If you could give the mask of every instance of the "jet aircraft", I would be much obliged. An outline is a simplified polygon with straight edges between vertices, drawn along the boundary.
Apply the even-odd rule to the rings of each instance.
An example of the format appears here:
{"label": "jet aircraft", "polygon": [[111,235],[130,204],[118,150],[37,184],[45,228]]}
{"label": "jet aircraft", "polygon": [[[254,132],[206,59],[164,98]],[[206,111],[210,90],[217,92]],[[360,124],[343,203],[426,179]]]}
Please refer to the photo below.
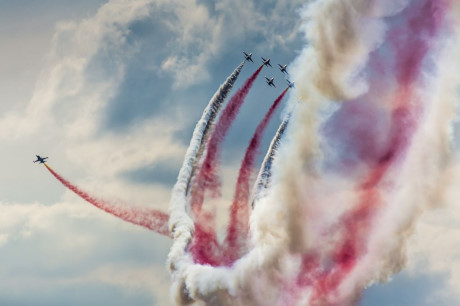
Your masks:
{"label": "jet aircraft", "polygon": [[262,57],[261,57],[263,61],[263,65],[272,67],[270,63],[270,58],[266,59]]}
{"label": "jet aircraft", "polygon": [[270,78],[269,78],[265,76],[266,81],[268,85],[276,88],[275,84],[274,83],[274,77]]}
{"label": "jet aircraft", "polygon": [[287,65],[286,63],[283,67],[281,64],[278,64],[280,71],[284,73],[288,73],[287,70]]}
{"label": "jet aircraft", "polygon": [[252,57],[252,53],[249,53],[249,54],[243,51],[244,57],[245,55],[245,60],[248,61],[249,61],[253,62]]}
{"label": "jet aircraft", "polygon": [[287,78],[286,80],[289,88],[291,88],[296,87],[294,86],[295,82],[290,82]]}
{"label": "jet aircraft", "polygon": [[39,164],[45,163],[47,161],[45,160],[49,158],[47,157],[45,157],[43,158],[38,155],[36,155],[37,159],[38,160],[33,161],[34,163],[39,162]]}

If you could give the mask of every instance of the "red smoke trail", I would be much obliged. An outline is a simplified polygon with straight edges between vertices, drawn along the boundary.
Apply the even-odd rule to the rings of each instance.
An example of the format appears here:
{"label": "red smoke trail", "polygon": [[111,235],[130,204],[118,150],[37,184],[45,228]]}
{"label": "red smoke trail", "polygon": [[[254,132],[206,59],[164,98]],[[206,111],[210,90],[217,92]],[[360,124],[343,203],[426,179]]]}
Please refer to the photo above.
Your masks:
{"label": "red smoke trail", "polygon": [[325,304],[334,293],[343,281],[354,268],[367,251],[368,238],[374,217],[380,207],[384,204],[381,200],[379,185],[391,167],[400,162],[406,153],[413,135],[416,129],[421,108],[419,97],[414,96],[414,86],[420,73],[422,64],[431,47],[440,27],[448,5],[447,1],[428,0],[421,5],[409,21],[409,30],[403,44],[396,44],[397,67],[396,76],[399,87],[392,104],[393,108],[391,115],[391,127],[387,151],[383,154],[369,174],[368,178],[361,184],[359,190],[362,194],[358,205],[341,219],[340,224],[342,231],[342,239],[332,255],[333,267],[318,277],[313,285],[313,294],[311,300],[312,304]]}
{"label": "red smoke trail", "polygon": [[206,212],[200,212],[200,213],[195,220],[195,230],[193,240],[189,248],[189,251],[192,255],[195,262],[199,264],[215,266],[221,266],[225,260],[226,255],[218,239],[215,229],[215,219],[213,214]]}
{"label": "red smoke trail", "polygon": [[210,190],[214,196],[218,195],[220,183],[217,173],[217,163],[219,156],[220,146],[223,140],[231,126],[253,84],[263,67],[262,64],[246,81],[243,86],[239,89],[231,99],[220,117],[208,142],[206,155],[199,172],[195,179],[191,198],[192,208],[195,214],[201,210],[201,207],[204,200],[204,194],[206,190]]}
{"label": "red smoke trail", "polygon": [[248,226],[249,190],[249,182],[252,172],[257,152],[264,132],[276,109],[277,109],[289,88],[287,88],[273,103],[264,117],[257,127],[255,132],[246,151],[239,173],[234,199],[231,209],[231,216],[224,248],[218,243],[217,236],[212,225],[214,221],[212,214],[205,213],[201,212],[197,217],[198,221],[195,230],[194,241],[189,250],[193,255],[196,262],[202,264],[209,264],[213,266],[226,265],[231,265],[239,256],[238,252],[242,249],[242,245],[247,239]]}
{"label": "red smoke trail", "polygon": [[83,199],[96,207],[123,220],[143,227],[169,237],[168,221],[169,217],[166,213],[150,209],[130,207],[117,207],[104,200],[98,199],[81,190],[58,174],[50,167],[46,164],[44,164],[51,174],[65,186]]}
{"label": "red smoke trail", "polygon": [[215,266],[221,265],[225,256],[219,243],[214,228],[208,224],[213,223],[213,219],[209,214],[205,214],[200,211],[203,203],[206,190],[210,190],[213,196],[217,196],[219,191],[220,182],[217,175],[217,163],[221,144],[231,126],[254,82],[263,68],[262,64],[245,82],[230,100],[228,104],[223,111],[209,139],[205,158],[193,183],[193,188],[191,192],[191,203],[193,214],[195,218],[195,230],[193,240],[190,246],[189,250],[196,262],[203,264],[209,264]]}
{"label": "red smoke trail", "polygon": [[240,168],[234,197],[230,212],[230,218],[226,240],[227,255],[232,262],[233,262],[240,257],[239,251],[241,251],[247,239],[249,226],[249,199],[250,189],[249,182],[254,169],[255,160],[262,138],[264,132],[276,109],[277,109],[289,88],[288,86],[273,103],[264,117],[257,127],[255,132],[246,150],[245,155]]}
{"label": "red smoke trail", "polygon": [[[331,255],[331,259],[334,263],[332,268],[323,272],[317,276],[313,283],[314,293],[312,296],[312,301],[321,301],[323,304],[337,289],[350,272],[355,268],[359,261],[367,253],[367,243],[373,220],[376,214],[383,204],[381,197],[379,186],[378,186],[390,168],[396,164],[405,154],[410,143],[411,138],[417,126],[417,107],[411,107],[406,105],[397,108],[392,114],[392,128],[388,150],[375,166],[369,174],[367,178],[359,187],[357,191],[362,194],[358,205],[342,217],[339,224],[339,231],[341,231],[341,240]],[[411,101],[413,88],[404,88],[404,93],[399,95],[394,99],[395,103],[405,103]],[[312,262],[307,262],[307,264],[312,264]]]}

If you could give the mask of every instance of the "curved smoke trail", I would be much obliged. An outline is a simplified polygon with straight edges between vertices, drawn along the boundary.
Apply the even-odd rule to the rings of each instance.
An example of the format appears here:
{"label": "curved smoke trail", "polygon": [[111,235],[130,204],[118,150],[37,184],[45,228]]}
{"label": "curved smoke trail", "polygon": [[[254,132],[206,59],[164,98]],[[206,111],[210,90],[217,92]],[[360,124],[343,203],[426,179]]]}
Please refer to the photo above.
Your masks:
{"label": "curved smoke trail", "polygon": [[145,208],[134,207],[126,206],[127,205],[117,206],[112,204],[104,200],[96,198],[74,185],[61,176],[45,163],[45,165],[49,172],[67,188],[92,205],[106,212],[123,220],[143,227],[169,237],[168,222],[169,218],[167,214],[159,211]]}
{"label": "curved smoke trail", "polygon": [[[343,105],[330,121],[326,121],[329,131],[326,137],[344,146],[340,155],[347,157],[334,164],[351,178],[355,175],[356,184],[352,201],[346,203],[354,208],[342,212],[327,230],[327,235],[333,239],[324,240],[324,233],[331,211],[318,209],[318,201],[310,201],[318,196],[314,189],[326,184],[317,181],[318,176],[331,176],[331,171],[312,171],[298,175],[304,178],[302,184],[291,185],[292,180],[283,180],[284,191],[295,192],[295,199],[290,193],[287,203],[291,205],[290,220],[287,221],[288,237],[294,237],[289,242],[291,252],[302,253],[301,273],[294,282],[305,292],[310,292],[305,288],[311,288],[310,303],[314,305],[350,304],[355,302],[363,288],[371,281],[382,277],[401,267],[401,259],[393,258],[392,269],[375,269],[377,263],[387,260],[382,254],[391,258],[391,252],[380,249],[386,244],[398,254],[402,243],[394,244],[401,238],[401,234],[374,236],[373,232],[381,231],[378,227],[381,216],[393,208],[389,200],[391,194],[415,178],[411,176],[405,177],[406,181],[393,177],[409,164],[408,157],[419,130],[432,94],[424,84],[423,73],[431,72],[432,78],[443,77],[438,74],[439,65],[434,60],[439,60],[439,51],[445,43],[447,13],[450,1],[422,1],[412,3],[399,17],[403,25],[393,27],[387,34],[386,51],[372,53],[369,64],[370,73],[368,93]],[[308,219],[306,214],[299,214],[299,208],[310,214],[315,214],[314,225],[306,227],[299,222],[304,218]],[[307,165],[310,161],[291,160],[292,166],[286,174],[291,178],[300,164]],[[394,230],[406,232],[413,220],[385,229],[394,233]],[[394,63],[384,67],[388,57],[388,49],[392,50]],[[308,196],[301,188],[311,185]],[[372,249],[377,243],[380,248],[379,252]],[[298,144],[306,143],[298,137]],[[297,149],[305,150],[300,144]],[[346,138],[347,143],[338,138]],[[426,69],[427,61],[431,67]],[[311,242],[306,241],[307,234]],[[304,151],[301,155],[309,156]]]}
{"label": "curved smoke trail", "polygon": [[[170,230],[174,233],[177,220],[183,220],[184,216],[180,212],[181,209],[178,209],[175,204],[181,205],[185,200],[190,186],[191,180],[194,174],[198,162],[204,150],[205,145],[210,133],[213,129],[214,122],[225,100],[237,79],[246,61],[243,61],[231,74],[212,97],[204,111],[200,120],[195,127],[190,144],[187,150],[185,158],[179,173],[177,181],[173,189],[170,208],[171,213]],[[190,225],[193,229],[193,222],[190,221],[186,227],[189,228]]]}
{"label": "curved smoke trail", "polygon": [[187,184],[186,193],[188,194],[190,186],[191,181],[196,171],[196,169],[206,146],[207,141],[211,132],[213,131],[215,119],[220,111],[222,106],[237,80],[240,73],[246,61],[243,61],[232,73],[220,87],[211,99],[208,104],[208,105],[203,114],[202,123],[203,123],[201,137],[199,146],[198,151],[195,156],[191,173],[188,179]]}
{"label": "curved smoke trail", "polygon": [[271,183],[272,169],[272,165],[276,155],[279,148],[291,116],[290,112],[280,125],[276,133],[271,142],[268,150],[265,156],[263,161],[259,172],[254,185],[254,189],[252,193],[252,202],[251,206],[254,208],[255,203],[262,198],[266,196],[266,192],[270,187]]}
{"label": "curved smoke trail", "polygon": [[217,164],[219,156],[220,146],[223,140],[231,126],[254,82],[260,73],[264,65],[261,65],[246,81],[230,100],[223,112],[211,136],[207,145],[207,151],[204,160],[196,177],[193,183],[193,189],[191,195],[191,202],[192,208],[195,214],[199,213],[204,200],[205,191],[210,190],[213,195],[218,195],[220,183],[217,173]]}
{"label": "curved smoke trail", "polygon": [[193,183],[193,188],[191,192],[191,201],[192,211],[195,221],[195,230],[192,243],[189,250],[195,261],[201,264],[209,264],[213,266],[218,266],[232,262],[231,258],[234,257],[229,254],[228,250],[222,247],[218,240],[217,234],[215,230],[215,219],[213,213],[200,210],[204,200],[205,193],[208,189],[213,196],[217,196],[219,192],[220,183],[217,172],[220,146],[230,128],[254,82],[260,73],[264,65],[261,65],[245,82],[242,86],[230,100],[219,119],[207,145],[206,155],[202,164],[200,170]]}
{"label": "curved smoke trail", "polygon": [[[175,240],[175,242],[168,256],[169,268],[173,275],[177,274],[179,263],[183,260],[187,262],[192,260],[184,253],[190,242],[195,228],[194,223],[187,212],[187,195],[192,178],[203,151],[212,128],[213,123],[225,99],[232,88],[245,62],[242,62],[235,70],[215,94],[208,104],[195,128],[181,168],[178,177],[177,181],[173,189],[170,204],[170,217],[169,226]],[[184,295],[184,302],[188,299]]]}
{"label": "curved smoke trail", "polygon": [[201,264],[209,264],[213,266],[230,266],[244,251],[248,238],[249,208],[249,183],[254,166],[255,160],[262,138],[264,132],[275,111],[280,105],[289,88],[286,88],[275,100],[272,104],[262,120],[258,125],[254,134],[250,141],[241,165],[235,190],[234,200],[230,208],[230,218],[227,230],[227,235],[223,244],[218,244],[217,234],[214,225],[213,217],[202,212],[198,215],[195,215],[196,222],[196,228],[194,238],[188,250],[192,255],[195,261]]}
{"label": "curved smoke trail", "polygon": [[263,134],[276,109],[278,108],[282,100],[289,89],[289,86],[275,100],[262,120],[257,127],[255,132],[247,148],[242,162],[240,168],[236,185],[234,197],[232,205],[230,209],[230,219],[225,242],[227,255],[232,263],[241,256],[240,252],[244,250],[246,244],[248,239],[249,225],[249,205],[250,187],[249,185],[251,176],[254,170],[255,159],[260,146]]}
{"label": "curved smoke trail", "polygon": [[[460,77],[453,67],[452,60],[458,65],[460,28],[457,23],[459,16],[458,5],[451,0],[373,0],[326,0],[314,2],[305,9],[307,38],[311,42],[291,66],[291,73],[297,82],[297,92],[302,102],[290,118],[289,142],[285,142],[273,164],[269,195],[261,198],[250,215],[251,243],[249,252],[228,267],[213,267],[197,263],[186,248],[195,233],[192,229],[176,238],[169,258],[173,273],[173,293],[178,304],[199,300],[209,305],[356,305],[363,290],[372,282],[384,280],[404,266],[404,242],[421,211],[439,202],[442,187],[437,179],[442,176],[448,164],[449,148],[449,129],[456,115],[456,95]],[[189,219],[185,198],[181,210],[185,217],[176,224],[187,224]]]}

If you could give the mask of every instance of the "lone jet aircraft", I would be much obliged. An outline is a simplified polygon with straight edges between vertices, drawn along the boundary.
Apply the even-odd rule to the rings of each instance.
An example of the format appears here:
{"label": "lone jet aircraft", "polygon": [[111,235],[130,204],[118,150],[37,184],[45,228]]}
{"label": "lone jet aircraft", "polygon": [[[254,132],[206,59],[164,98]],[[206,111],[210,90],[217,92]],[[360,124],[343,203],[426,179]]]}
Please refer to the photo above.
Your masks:
{"label": "lone jet aircraft", "polygon": [[268,85],[276,88],[275,84],[274,83],[274,77],[270,78],[269,78],[265,76],[266,81]]}
{"label": "lone jet aircraft", "polygon": [[49,158],[47,157],[45,157],[43,158],[38,155],[36,155],[37,159],[38,160],[33,161],[34,163],[39,162],[39,164],[45,163],[47,161],[45,160]]}
{"label": "lone jet aircraft", "polygon": [[287,64],[286,63],[283,67],[281,64],[278,64],[280,71],[284,73],[287,73],[287,69],[286,71],[287,68]]}
{"label": "lone jet aircraft", "polygon": [[253,62],[252,57],[252,53],[247,54],[247,53],[243,51],[245,58],[246,61],[250,61]]}
{"label": "lone jet aircraft", "polygon": [[263,61],[263,65],[272,67],[270,63],[270,58],[268,59],[264,59],[266,58],[261,57]]}
{"label": "lone jet aircraft", "polygon": [[293,88],[294,87],[294,83],[296,82],[290,82],[287,78],[286,80],[289,88]]}

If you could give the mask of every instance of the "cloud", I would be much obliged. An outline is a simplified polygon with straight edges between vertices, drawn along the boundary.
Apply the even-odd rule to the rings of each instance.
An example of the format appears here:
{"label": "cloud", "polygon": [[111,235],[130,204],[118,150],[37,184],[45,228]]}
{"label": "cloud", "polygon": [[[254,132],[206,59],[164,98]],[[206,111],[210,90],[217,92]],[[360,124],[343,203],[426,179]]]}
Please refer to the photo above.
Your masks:
{"label": "cloud", "polygon": [[[135,124],[130,133],[121,135],[101,129],[106,110],[117,94],[133,57],[139,52],[139,43],[132,39],[131,25],[150,18],[153,1],[111,1],[103,5],[96,14],[81,21],[69,21],[61,22],[57,25],[47,62],[37,82],[31,99],[26,107],[20,110],[10,110],[0,117],[0,140],[9,146],[10,150],[3,152],[1,157],[8,160],[15,160],[17,155],[26,152],[50,155],[50,162],[68,166],[67,171],[63,171],[65,176],[76,177],[84,173],[83,169],[90,169],[95,174],[94,179],[106,179],[107,187],[121,184],[116,174],[151,163],[158,158],[172,158],[181,156],[183,149],[181,144],[177,144],[173,137],[174,133],[181,128],[180,121],[172,122],[171,118],[160,118],[156,120]],[[107,192],[113,192],[115,196],[122,198],[123,189],[114,190],[107,188]],[[20,162],[13,167],[20,169],[25,165]]]}
{"label": "cloud", "polygon": [[[42,127],[42,122],[46,122],[48,126],[59,122],[64,111],[79,110],[80,117],[88,117],[100,108],[116,87],[123,76],[124,65],[123,61],[135,52],[135,46],[123,47],[126,43],[127,32],[125,27],[134,20],[148,17],[148,1],[135,1],[128,3],[113,1],[101,7],[95,16],[79,22],[62,22],[57,25],[47,66],[39,78],[30,102],[23,113],[11,112],[5,115],[1,120],[2,132],[6,129],[7,133],[3,132],[0,136],[7,139],[33,134],[38,127]],[[87,80],[85,73],[91,60],[100,52],[110,48],[114,68],[110,73],[96,80]],[[83,125],[83,131],[91,133],[91,124]],[[53,116],[56,105],[60,105],[61,109]]]}
{"label": "cloud", "polygon": [[[76,179],[85,177],[85,186],[92,187],[94,181],[105,182],[107,189],[100,183],[97,187],[123,199],[123,194],[119,189],[113,190],[110,186],[119,185],[119,174],[149,165],[166,158],[178,159],[185,151],[186,141],[177,138],[178,133],[188,129],[198,117],[199,109],[209,98],[209,81],[213,87],[242,59],[240,45],[250,42],[248,46],[265,50],[279,43],[286,44],[295,42],[297,21],[290,16],[302,1],[281,1],[276,4],[263,5],[252,1],[236,4],[230,1],[220,1],[211,5],[198,1],[133,0],[129,1],[110,1],[101,6],[94,15],[81,20],[62,21],[57,24],[47,59],[36,83],[29,102],[21,109],[11,108],[0,116],[0,140],[11,149],[0,153],[2,159],[14,161],[14,167],[19,173],[27,168],[22,161],[26,152],[50,155],[50,162],[59,169],[59,165],[67,165],[62,175]],[[261,107],[254,104],[249,111],[243,111],[244,122],[238,126],[255,123],[250,113]],[[10,200],[19,199],[10,187],[6,192]],[[233,137],[231,141],[246,145],[246,140]],[[30,180],[30,185],[35,185],[39,180],[39,173]],[[16,185],[21,183],[18,178],[11,181]],[[214,79],[204,82],[211,74]],[[93,177],[88,180],[89,171]],[[193,84],[196,88],[187,88]]]}
{"label": "cloud", "polygon": [[171,189],[176,181],[177,177],[180,167],[180,163],[175,161],[167,160],[159,160],[149,166],[144,166],[140,168],[124,173],[122,176],[130,180],[137,182],[149,184],[162,184],[168,187],[168,189]]}
{"label": "cloud", "polygon": [[[163,305],[168,305],[167,274],[163,266],[163,261],[169,246],[169,241],[141,228],[124,223],[82,203],[75,204],[61,203],[51,205],[31,204],[27,205],[1,203],[0,237],[10,236],[8,240],[0,245],[0,259],[2,263],[0,267],[0,301],[32,305],[54,305],[83,302],[93,305],[99,300],[112,305],[123,305],[123,303],[136,303],[136,305],[151,305],[154,301]],[[75,291],[85,292],[80,298]],[[111,296],[103,293],[111,291]]]}
{"label": "cloud", "polygon": [[296,19],[292,19],[292,14],[300,5],[303,1],[279,1],[274,4],[261,4],[255,1],[230,1],[224,0],[213,3],[203,3],[203,1],[187,0],[162,2],[159,7],[173,17],[165,21],[171,32],[175,33],[174,48],[170,56],[163,61],[162,69],[173,75],[175,80],[174,88],[184,88],[208,80],[210,76],[208,69],[209,63],[214,61],[221,53],[225,53],[235,45],[247,41],[251,44],[247,47],[253,48],[255,44],[250,41],[258,36],[264,39],[257,44],[260,50],[272,49],[277,46],[285,47],[297,37],[297,29],[299,25]]}

